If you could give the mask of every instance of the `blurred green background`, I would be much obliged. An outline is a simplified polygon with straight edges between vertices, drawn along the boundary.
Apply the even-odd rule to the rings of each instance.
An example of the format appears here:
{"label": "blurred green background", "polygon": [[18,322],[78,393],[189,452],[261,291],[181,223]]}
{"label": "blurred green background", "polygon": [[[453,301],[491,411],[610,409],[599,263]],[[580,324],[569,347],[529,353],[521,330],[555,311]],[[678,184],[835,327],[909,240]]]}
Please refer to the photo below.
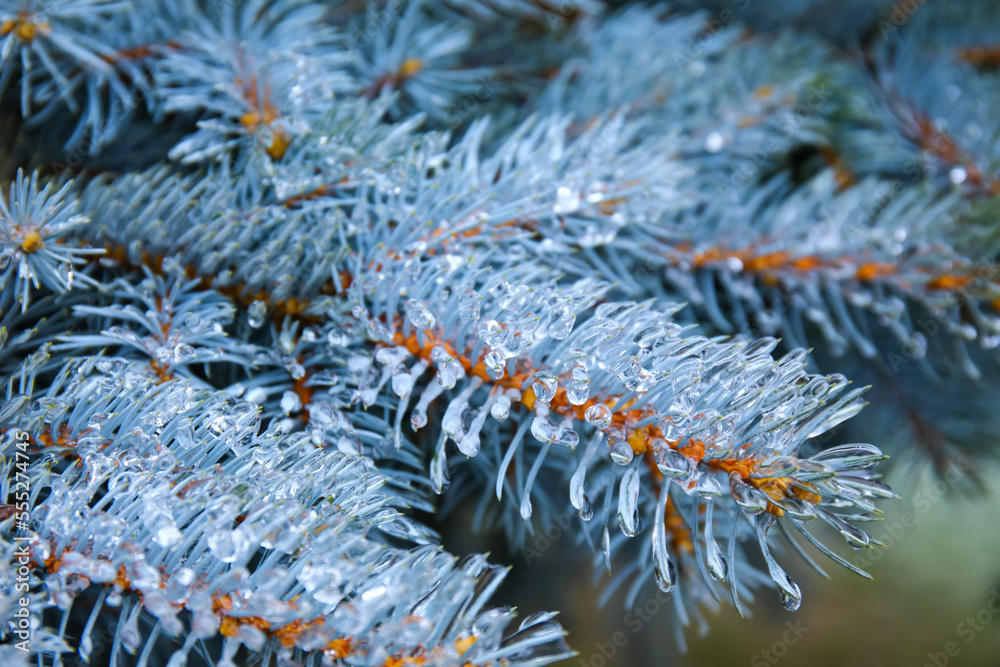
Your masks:
{"label": "blurred green background", "polygon": [[[496,603],[518,604],[521,616],[541,610],[561,610],[559,619],[569,632],[568,642],[581,655],[563,664],[575,667],[616,667],[655,665],[702,667],[723,665],[837,667],[845,666],[1000,667],[1000,613],[990,611],[987,603],[1000,610],[1000,468],[979,470],[986,494],[969,495],[926,472],[896,468],[886,478],[903,499],[882,504],[886,518],[870,525],[870,535],[890,545],[867,569],[875,580],[862,579],[813,550],[809,552],[831,577],[828,582],[787,549],[778,558],[804,592],[799,612],[786,612],[773,589],[761,589],[749,609],[753,617],[741,619],[730,603],[716,616],[708,612],[710,632],[701,639],[693,627],[687,630],[688,653],[679,653],[674,640],[672,610],[664,607],[635,633],[636,622],[628,623],[621,593],[612,598],[602,610],[596,604],[605,577],[594,587],[589,555],[566,534],[528,566],[519,553],[510,554],[501,539],[486,545],[468,530],[470,517],[453,517],[446,523],[455,532],[445,535],[446,546],[456,554],[492,548],[491,561],[514,565]],[[823,534],[823,541],[851,561],[872,553],[850,550],[839,536]],[[606,661],[596,644],[610,646],[617,632],[621,645]],[[656,590],[648,587],[638,598],[639,603],[650,598]],[[800,638],[789,632],[788,621],[800,629]],[[637,539],[649,539],[646,530]]]}

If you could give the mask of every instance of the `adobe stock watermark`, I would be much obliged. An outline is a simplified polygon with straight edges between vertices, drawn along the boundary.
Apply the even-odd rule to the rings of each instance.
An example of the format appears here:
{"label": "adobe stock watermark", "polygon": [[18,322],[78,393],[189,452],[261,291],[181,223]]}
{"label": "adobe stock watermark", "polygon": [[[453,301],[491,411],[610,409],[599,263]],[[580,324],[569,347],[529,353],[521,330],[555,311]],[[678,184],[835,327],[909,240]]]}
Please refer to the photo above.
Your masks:
{"label": "adobe stock watermark", "polygon": [[[990,624],[996,615],[1000,614],[1000,590],[994,588],[986,605],[973,614],[966,616],[955,628],[955,634],[963,640],[963,644],[968,645]],[[924,663],[922,667],[945,667],[950,663],[951,659],[960,655],[963,648],[958,641],[950,640],[943,645],[940,651],[932,651],[927,653],[928,661]]]}
{"label": "adobe stock watermark", "polygon": [[348,36],[347,45],[350,50],[362,50],[371,44],[372,40],[388,27],[403,10],[403,0],[388,0],[385,4],[384,8],[378,11],[370,9],[366,17],[364,24],[355,26]]}
{"label": "adobe stock watermark", "polygon": [[804,635],[810,631],[809,627],[802,626],[801,619],[794,622],[790,621],[785,622],[786,629],[780,638],[768,647],[753,656],[750,661],[751,667],[765,667],[776,664],[787,654],[790,647],[796,645]]}
{"label": "adobe stock watermark", "polygon": [[[915,319],[913,326],[914,333],[919,335],[924,339],[919,343],[913,340],[902,342],[898,352],[892,351],[886,353],[885,362],[894,373],[904,366],[924,358],[928,342],[940,334],[942,330],[947,330],[951,320],[950,311],[946,309],[938,309],[930,312],[923,319]],[[1000,273],[1000,265],[989,259],[984,259],[978,263],[969,280],[964,284],[950,291],[959,304],[972,298],[975,294],[984,292],[992,286],[996,278]]]}
{"label": "adobe stock watermark", "polygon": [[928,1],[926,0],[900,0],[893,4],[889,13],[878,20],[877,26],[884,41],[888,41],[890,34],[894,32],[907,23],[914,13]]}
{"label": "adobe stock watermark", "polygon": [[13,497],[16,534],[13,539],[17,544],[13,552],[12,566],[14,570],[14,591],[22,596],[11,596],[8,605],[16,608],[9,612],[11,619],[7,624],[7,632],[18,640],[12,642],[16,649],[25,653],[30,652],[33,626],[30,608],[31,599],[27,597],[32,567],[28,534],[31,520],[29,503],[31,490],[31,483],[27,473],[29,462],[28,448],[30,440],[28,432],[20,429],[13,429],[13,463],[11,467],[12,477],[7,481],[9,492]]}
{"label": "adobe stock watermark", "polygon": [[718,182],[716,188],[717,192],[725,192],[732,188],[743,188],[759,174],[762,168],[769,164],[774,155],[787,148],[786,140],[791,139],[799,129],[821,109],[833,95],[826,87],[826,83],[809,87],[803,95],[800,102],[780,119],[777,124],[778,133],[769,135],[755,152],[739,155],[742,160],[732,171],[730,177],[725,181]]}
{"label": "adobe stock watermark", "polygon": [[599,641],[594,644],[595,652],[588,658],[580,658],[580,667],[606,667],[608,661],[614,658],[622,648],[628,645],[632,638],[636,635],[665,607],[673,605],[672,596],[656,588],[655,593],[641,604],[631,608],[624,617],[623,622],[630,633],[620,630],[613,633],[608,641]]}
{"label": "adobe stock watermark", "polygon": [[851,560],[855,566],[864,569],[881,560],[885,552],[900,542],[909,530],[916,525],[917,516],[924,515],[938,502],[945,497],[950,486],[955,484],[964,478],[964,471],[957,466],[951,466],[944,472],[943,479],[939,478],[935,479],[919,490],[913,496],[913,511],[902,512],[897,519],[890,523],[882,525],[882,534],[873,537],[883,544],[885,548],[867,549],[863,554],[859,554]]}
{"label": "adobe stock watermark", "polygon": [[475,91],[456,102],[446,111],[445,120],[449,129],[454,130],[479,111],[481,104],[491,99],[500,85],[493,72],[479,78],[479,86]]}
{"label": "adobe stock watermark", "polygon": [[556,513],[552,518],[550,525],[534,534],[534,538],[529,545],[526,541],[520,550],[522,556],[525,560],[526,565],[530,566],[533,562],[552,547],[566,532],[572,524],[573,518],[572,513]]}
{"label": "adobe stock watermark", "polygon": [[733,8],[727,8],[720,11],[717,16],[706,21],[704,28],[687,45],[683,52],[673,52],[673,59],[678,69],[685,70],[691,73],[702,73],[706,66],[699,60],[706,55],[706,44],[726,27],[736,22],[740,14],[750,6],[752,0],[730,0]]}
{"label": "adobe stock watermark", "polygon": [[563,0],[560,2],[553,2],[545,3],[544,8],[546,21],[550,30],[555,30],[574,19],[582,11],[577,0]]}

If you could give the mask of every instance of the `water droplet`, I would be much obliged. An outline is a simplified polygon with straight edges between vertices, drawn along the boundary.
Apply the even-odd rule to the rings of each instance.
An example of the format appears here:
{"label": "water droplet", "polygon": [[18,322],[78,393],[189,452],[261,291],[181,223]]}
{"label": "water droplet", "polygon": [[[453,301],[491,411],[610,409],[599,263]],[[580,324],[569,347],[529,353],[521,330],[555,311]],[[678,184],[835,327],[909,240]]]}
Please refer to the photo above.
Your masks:
{"label": "water droplet", "polygon": [[611,425],[612,419],[612,414],[608,406],[602,403],[596,403],[585,410],[585,420],[600,430],[605,430]]}
{"label": "water droplet", "polygon": [[[801,604],[801,595],[791,595],[783,590],[779,590],[779,596],[786,610],[791,611],[797,611]],[[795,590],[798,590],[797,585]]]}
{"label": "water droplet", "polygon": [[483,361],[488,376],[493,380],[498,380],[504,377],[506,364],[506,358],[500,351],[492,350],[484,354]]}
{"label": "water droplet", "polygon": [[332,347],[346,347],[349,341],[348,337],[344,334],[336,330],[330,330],[327,335],[327,342]]}
{"label": "water droplet", "polygon": [[550,403],[555,396],[558,385],[558,378],[553,373],[546,371],[539,371],[533,376],[531,386],[537,400],[543,403]]}
{"label": "water droplet", "polygon": [[566,186],[559,186],[556,191],[553,211],[557,214],[561,214],[572,213],[578,210],[580,205],[580,198],[578,194]]}
{"label": "water droplet", "polygon": [[407,398],[411,393],[416,379],[414,375],[409,373],[401,373],[391,377],[391,388],[396,395],[401,398]]}
{"label": "water droplet", "polygon": [[632,447],[626,442],[619,441],[610,445],[610,454],[612,461],[618,465],[628,465],[633,460],[634,454]]}
{"label": "water droplet", "polygon": [[428,421],[426,411],[417,405],[411,412],[411,426],[414,431],[418,430],[427,424]]}
{"label": "water droplet", "polygon": [[640,488],[639,483],[639,471],[637,467],[632,467],[627,470],[620,483],[620,488],[618,510],[618,522],[622,531],[626,536],[631,537],[638,533],[641,528],[641,519],[639,513],[638,501]]}
{"label": "water droplet", "polygon": [[301,410],[302,408],[302,404],[298,395],[292,391],[285,391],[280,402],[280,407],[286,415],[290,415]]}
{"label": "water droplet", "polygon": [[240,529],[234,530],[217,530],[210,533],[208,537],[208,545],[213,554],[220,560],[224,562],[229,563],[236,561],[240,557],[242,549],[241,548],[243,541]]}
{"label": "water droplet", "polygon": [[676,567],[673,561],[668,558],[664,560],[656,560],[654,563],[654,570],[656,583],[660,590],[665,593],[669,593],[673,591],[676,585],[677,577]]}
{"label": "water droplet", "polygon": [[737,473],[733,472],[730,476],[730,488],[731,494],[738,505],[746,512],[751,515],[759,514],[768,508],[768,499],[764,493],[744,482]]}
{"label": "water droplet", "polygon": [[181,532],[171,523],[165,523],[159,527],[153,540],[161,546],[168,548],[173,546],[180,542],[182,538]]}
{"label": "water droplet", "polygon": [[549,336],[556,340],[563,340],[567,338],[572,331],[574,325],[576,320],[576,314],[565,311],[554,319],[547,327]]}
{"label": "water droplet", "polygon": [[588,373],[586,367],[581,364],[576,364],[569,370],[569,378],[566,387],[567,397],[570,403],[574,405],[582,405],[589,399],[590,389],[590,378]]}
{"label": "water droplet", "polygon": [[713,539],[706,544],[706,554],[707,568],[710,575],[714,579],[718,581],[725,581],[728,575],[728,562],[722,554],[721,549],[716,541]]}
{"label": "water droplet", "polygon": [[263,325],[267,315],[267,306],[263,301],[257,300],[248,305],[248,323],[253,328],[259,328]]}
{"label": "water droplet", "polygon": [[175,437],[179,445],[184,449],[189,449],[195,446],[196,442],[195,437],[195,431],[190,419],[183,419],[178,426]]}
{"label": "water droplet", "polygon": [[432,349],[431,358],[437,366],[436,378],[438,383],[446,389],[450,389],[454,388],[458,380],[465,377],[465,371],[461,364],[455,359],[440,345]]}
{"label": "water droplet", "polygon": [[511,399],[507,396],[503,395],[498,397],[491,407],[490,412],[493,418],[498,421],[503,421],[507,419],[509,415],[509,411],[511,403]]}
{"label": "water droplet", "polygon": [[190,345],[181,343],[174,348],[173,355],[174,363],[185,363],[192,359],[195,355],[195,349]]}
{"label": "water droplet", "polygon": [[654,456],[657,467],[664,476],[673,479],[680,479],[687,478],[694,470],[694,466],[693,461],[677,450],[666,448],[656,451]]}
{"label": "water droplet", "polygon": [[343,575],[338,568],[326,565],[306,565],[296,577],[299,583],[318,601],[325,604],[335,604],[342,599],[342,589]]}
{"label": "water droplet", "polygon": [[692,479],[685,485],[681,486],[688,494],[693,493],[703,497],[717,496],[723,494],[723,488],[714,474],[696,472]]}
{"label": "water droplet", "polygon": [[424,330],[433,328],[436,322],[435,317],[421,300],[412,298],[407,300],[404,307],[407,315],[412,325],[419,330]]}
{"label": "water droplet", "polygon": [[551,442],[555,441],[557,432],[561,429],[561,426],[551,423],[544,416],[536,415],[533,419],[530,429],[533,437],[540,442]]}
{"label": "water droplet", "polygon": [[480,303],[482,296],[477,292],[473,290],[465,290],[459,296],[459,312],[460,316],[469,321],[475,321],[479,319],[480,315]]}
{"label": "water droplet", "polygon": [[139,608],[135,608],[119,632],[122,644],[131,654],[135,654],[141,646],[142,642],[141,634],[138,627]]}
{"label": "water droplet", "polygon": [[520,507],[520,515],[523,520],[527,521],[531,517],[532,511],[532,505],[529,494],[525,494]]}

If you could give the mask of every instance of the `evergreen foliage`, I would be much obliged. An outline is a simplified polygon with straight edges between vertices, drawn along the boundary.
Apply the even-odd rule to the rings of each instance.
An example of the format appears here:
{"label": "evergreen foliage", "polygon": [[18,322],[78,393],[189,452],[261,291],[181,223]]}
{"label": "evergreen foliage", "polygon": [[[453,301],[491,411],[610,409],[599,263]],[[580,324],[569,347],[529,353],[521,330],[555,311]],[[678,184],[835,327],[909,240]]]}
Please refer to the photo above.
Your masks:
{"label": "evergreen foliage", "polygon": [[[551,611],[523,617],[489,602],[506,571],[479,555],[447,554],[427,517],[466,503],[475,507],[476,530],[501,530],[513,546],[570,510],[573,533],[632,600],[649,585],[673,596],[674,642],[728,599],[742,613],[761,586],[796,611],[804,595],[779,562],[801,557],[822,573],[803,545],[864,576],[829,535],[858,550],[881,547],[864,529],[896,494],[879,480],[887,458],[963,468],[997,451],[1000,309],[995,215],[1000,169],[1000,12],[992,2],[623,2],[524,0],[313,2],[306,0],[0,0],[0,177],[10,184],[0,201],[1,552],[9,566],[0,570],[0,658],[3,664],[64,665],[72,654],[101,665],[545,665],[573,655]],[[109,648],[97,651],[94,627],[116,622]],[[30,611],[30,654],[19,649],[22,607]]]}

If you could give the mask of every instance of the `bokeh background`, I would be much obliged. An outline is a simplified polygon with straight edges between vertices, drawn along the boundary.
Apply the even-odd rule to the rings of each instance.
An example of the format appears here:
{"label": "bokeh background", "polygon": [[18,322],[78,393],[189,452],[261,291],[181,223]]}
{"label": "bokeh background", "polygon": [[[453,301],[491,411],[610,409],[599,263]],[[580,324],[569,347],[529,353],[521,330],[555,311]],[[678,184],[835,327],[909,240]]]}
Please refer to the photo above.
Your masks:
{"label": "bokeh background", "polygon": [[[605,576],[593,583],[595,570],[579,552],[590,550],[565,533],[529,564],[520,551],[510,553],[502,540],[487,544],[466,529],[470,517],[446,521],[445,547],[458,553],[491,548],[493,560],[514,566],[496,601],[518,606],[521,616],[547,609],[562,609],[560,620],[569,632],[569,643],[580,655],[564,664],[574,667],[618,667],[664,665],[683,667],[710,667],[734,665],[800,667],[945,667],[997,667],[1000,663],[1000,614],[988,608],[1000,609],[1000,466],[990,466],[977,471],[986,486],[980,493],[971,493],[962,481],[949,484],[926,468],[909,466],[894,468],[887,477],[902,499],[884,504],[884,520],[872,526],[871,534],[888,545],[886,549],[857,551],[842,546],[837,552],[856,564],[864,557],[873,580],[866,580],[813,551],[809,552],[830,576],[829,582],[787,550],[780,560],[803,590],[803,605],[797,613],[786,612],[773,590],[762,590],[748,610],[752,617],[742,618],[726,600],[718,616],[709,613],[710,633],[701,639],[694,628],[687,629],[687,653],[679,652],[673,633],[672,610],[662,606],[636,631],[638,615],[629,616],[620,591],[600,610],[595,601],[609,579]],[[625,643],[606,660],[598,644],[608,652],[617,632],[624,633]],[[640,602],[652,599],[657,590],[650,585],[638,598]],[[946,644],[954,642],[957,655],[946,655]],[[800,638],[789,632],[789,623],[799,629]],[[825,543],[835,546],[839,542],[832,536]]]}

